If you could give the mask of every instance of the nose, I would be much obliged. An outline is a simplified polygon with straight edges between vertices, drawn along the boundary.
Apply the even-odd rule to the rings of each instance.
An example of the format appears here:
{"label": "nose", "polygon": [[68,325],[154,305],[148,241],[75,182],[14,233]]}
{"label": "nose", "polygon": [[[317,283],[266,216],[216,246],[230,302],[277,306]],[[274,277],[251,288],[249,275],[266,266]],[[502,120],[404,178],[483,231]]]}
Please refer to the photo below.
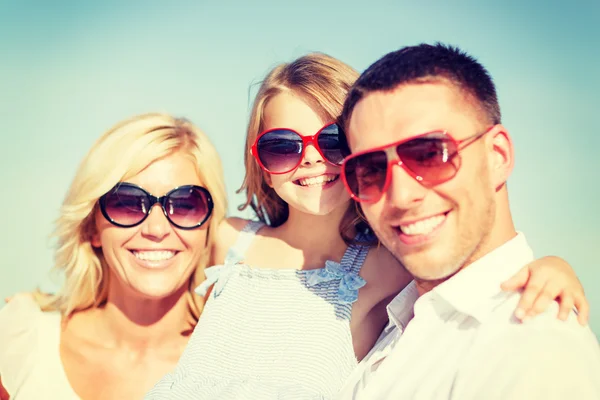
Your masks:
{"label": "nose", "polygon": [[302,165],[307,166],[314,164],[320,163],[324,162],[323,158],[320,153],[315,146],[311,143],[306,146],[306,147],[304,151],[303,162],[302,160]]}
{"label": "nose", "polygon": [[141,234],[145,237],[158,242],[168,236],[172,228],[163,211],[161,205],[157,203],[149,210],[149,214],[143,223]]}
{"label": "nose", "polygon": [[415,207],[421,204],[426,194],[428,189],[422,185],[413,177],[407,172],[401,164],[397,163],[390,167],[391,171],[390,183],[386,193],[385,192],[386,203],[389,207],[398,209],[407,210]]}

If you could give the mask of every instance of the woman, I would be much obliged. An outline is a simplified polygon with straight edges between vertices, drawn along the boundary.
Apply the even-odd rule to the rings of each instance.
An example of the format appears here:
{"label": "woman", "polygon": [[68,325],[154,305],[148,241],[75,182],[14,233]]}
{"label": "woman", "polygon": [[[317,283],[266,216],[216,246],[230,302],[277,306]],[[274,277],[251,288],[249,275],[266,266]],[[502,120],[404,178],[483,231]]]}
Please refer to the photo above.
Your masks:
{"label": "woman", "polygon": [[56,268],[65,274],[64,284],[56,295],[17,295],[0,312],[0,376],[8,392],[18,399],[40,398],[77,399],[141,398],[163,375],[174,367],[203,308],[203,299],[192,292],[204,278],[204,273],[214,241],[214,233],[226,210],[226,199],[221,163],[214,147],[200,130],[187,121],[162,114],[146,114],[123,121],[104,134],[94,145],[79,167],[62,207],[55,232],[57,237]]}

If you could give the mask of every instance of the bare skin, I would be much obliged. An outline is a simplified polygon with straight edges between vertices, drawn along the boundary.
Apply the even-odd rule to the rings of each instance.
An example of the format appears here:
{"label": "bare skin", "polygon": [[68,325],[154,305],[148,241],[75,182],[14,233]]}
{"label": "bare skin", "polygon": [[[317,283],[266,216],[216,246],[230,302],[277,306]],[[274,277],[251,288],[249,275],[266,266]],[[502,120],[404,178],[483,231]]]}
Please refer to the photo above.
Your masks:
{"label": "bare skin", "polygon": [[[328,218],[318,217],[313,222],[302,219],[304,223],[310,223],[314,232],[322,232],[326,235],[328,230],[332,231],[329,236],[310,236],[292,235],[300,230],[292,229],[291,219],[279,228],[263,227],[258,233],[247,253],[245,262],[250,265],[262,268],[272,268],[309,269],[322,268],[326,260],[340,261],[347,247],[337,230],[320,229],[319,218],[323,227],[335,223]],[[359,290],[358,300],[353,305],[350,325],[355,353],[360,361],[372,347],[388,320],[386,307],[390,300],[411,281],[411,277],[383,246],[371,248],[360,273],[367,284]],[[216,247],[214,253],[214,264],[222,264],[227,251],[235,241],[240,231],[248,221],[238,218],[230,218],[220,225]],[[268,258],[263,254],[269,254]],[[292,233],[291,238],[287,238]]]}
{"label": "bare skin", "polygon": [[[188,340],[190,325],[185,322],[189,317],[186,300],[182,293],[178,293],[173,305],[158,321],[146,326],[140,326],[134,320],[146,317],[142,315],[127,315],[111,302],[103,307],[77,313],[63,324],[63,329],[61,333],[60,354],[65,373],[72,388],[83,399],[99,399],[140,398],[163,376],[174,368]],[[153,305],[148,303],[138,309],[140,314],[150,314]],[[101,384],[90,385],[90,382],[101,382]]]}

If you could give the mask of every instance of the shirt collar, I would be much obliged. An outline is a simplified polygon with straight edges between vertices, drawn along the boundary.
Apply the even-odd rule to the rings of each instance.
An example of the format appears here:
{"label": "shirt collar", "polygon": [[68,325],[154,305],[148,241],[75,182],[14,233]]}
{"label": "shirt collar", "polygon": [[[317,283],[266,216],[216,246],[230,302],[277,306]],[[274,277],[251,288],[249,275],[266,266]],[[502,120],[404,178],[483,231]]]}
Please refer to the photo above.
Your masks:
{"label": "shirt collar", "polygon": [[413,280],[388,304],[387,309],[388,317],[390,321],[385,329],[387,330],[394,327],[397,327],[401,333],[413,317],[413,307],[418,297],[418,293],[415,281]]}
{"label": "shirt collar", "polygon": [[515,237],[468,266],[449,279],[438,285],[429,293],[422,297],[429,295],[440,297],[453,308],[457,311],[470,316],[481,322],[487,317],[495,306],[505,300],[511,294],[501,290],[500,284],[509,278],[525,265],[534,260],[533,253],[522,233],[518,233]]}

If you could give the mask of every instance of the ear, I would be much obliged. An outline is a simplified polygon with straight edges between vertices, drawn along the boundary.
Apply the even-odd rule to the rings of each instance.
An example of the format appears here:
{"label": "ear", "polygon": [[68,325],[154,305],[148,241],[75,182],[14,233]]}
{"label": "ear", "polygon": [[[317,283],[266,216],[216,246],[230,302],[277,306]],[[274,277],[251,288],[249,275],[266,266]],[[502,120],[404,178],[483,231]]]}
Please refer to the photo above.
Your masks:
{"label": "ear", "polygon": [[272,175],[264,171],[263,172],[263,177],[267,185],[271,188],[273,188],[271,176]]}
{"label": "ear", "polygon": [[101,248],[101,245],[100,234],[99,234],[96,229],[95,232],[91,235],[91,239],[90,242],[93,248]]}
{"label": "ear", "polygon": [[497,190],[504,185],[512,172],[514,165],[514,150],[512,140],[506,128],[499,124],[494,127],[490,132],[491,151],[490,164],[490,171],[493,184]]}
{"label": "ear", "polygon": [[97,225],[97,224],[94,218],[93,217],[91,221],[90,221],[87,229],[88,229],[90,240],[92,247],[97,248],[101,248],[102,245],[99,231]]}

